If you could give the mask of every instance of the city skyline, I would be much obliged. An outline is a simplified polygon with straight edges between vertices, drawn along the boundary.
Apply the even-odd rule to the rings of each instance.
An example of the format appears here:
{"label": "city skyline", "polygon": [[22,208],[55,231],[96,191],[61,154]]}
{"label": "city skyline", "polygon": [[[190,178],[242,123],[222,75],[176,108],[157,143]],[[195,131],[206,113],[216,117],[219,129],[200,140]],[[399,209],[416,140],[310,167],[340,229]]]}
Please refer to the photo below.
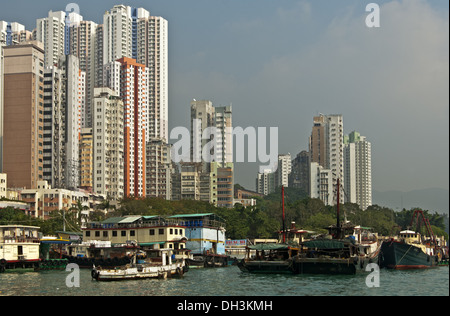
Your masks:
{"label": "city skyline", "polygon": [[[437,1],[379,1],[382,27],[370,30],[365,24],[365,2],[348,0],[338,4],[329,1],[318,4],[311,1],[261,1],[257,7],[249,1],[220,3],[216,1],[198,1],[191,0],[147,3],[143,1],[129,1],[123,4],[148,9],[152,14],[169,20],[169,131],[177,126],[189,127],[189,105],[192,99],[208,99],[218,106],[233,104],[233,126],[279,127],[279,154],[291,152],[293,157],[302,150],[307,150],[312,124],[311,118],[319,114],[342,114],[344,118],[344,135],[356,130],[370,139],[373,147],[373,189],[381,191],[394,190],[406,191],[435,187],[448,188],[448,4]],[[15,12],[25,1],[5,4],[0,20],[23,23],[30,32],[35,28],[36,20],[47,16],[49,11],[64,10],[64,4],[53,1],[43,1],[37,4],[27,0],[27,12]],[[110,1],[92,4],[85,1],[78,1],[84,19],[102,23],[101,16],[118,2]],[[236,163],[236,182],[252,190],[259,163]],[[189,19],[180,12],[189,7]],[[432,151],[433,162],[428,160]]]}

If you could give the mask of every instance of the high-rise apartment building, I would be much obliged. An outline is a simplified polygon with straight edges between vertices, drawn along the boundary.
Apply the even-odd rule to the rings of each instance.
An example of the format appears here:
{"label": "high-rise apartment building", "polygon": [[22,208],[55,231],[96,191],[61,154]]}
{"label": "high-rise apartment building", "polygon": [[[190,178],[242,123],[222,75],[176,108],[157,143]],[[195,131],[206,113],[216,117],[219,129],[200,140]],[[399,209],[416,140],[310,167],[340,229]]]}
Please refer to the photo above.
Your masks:
{"label": "high-rise apartment building", "polygon": [[[330,170],[334,180],[332,185],[336,186],[337,182],[337,179],[340,179],[340,183],[343,183],[344,177],[343,141],[344,137],[343,132],[343,115],[322,115],[322,114],[314,118],[314,123],[309,144],[311,163],[316,162],[325,169]],[[344,196],[342,188],[341,197],[341,203],[344,202],[343,196]]]}
{"label": "high-rise apartment building", "polygon": [[104,66],[103,71],[104,85],[119,93],[123,100],[125,109],[125,169],[125,195],[142,197],[146,195],[146,145],[149,125],[148,124],[148,68],[141,64],[139,64],[133,59],[124,57],[114,62],[112,62]]}
{"label": "high-rise apartment building", "polygon": [[283,186],[285,187],[289,187],[289,175],[291,174],[292,168],[292,164],[291,157],[290,153],[286,154],[280,154],[278,157],[278,167],[276,173],[276,177],[277,183],[275,184],[279,187]]}
{"label": "high-rise apartment building", "polygon": [[48,16],[45,18],[37,19],[36,23],[36,27],[34,35],[34,39],[44,44],[45,58],[45,67],[50,67],[55,65],[58,63],[60,56],[65,55],[65,39],[66,13],[63,11],[56,11],[58,12],[49,11]]}
{"label": "high-rise apartment building", "polygon": [[267,195],[276,191],[276,174],[271,169],[267,169],[262,172],[258,173],[256,181],[256,192],[262,194]]}
{"label": "high-rise apartment building", "polygon": [[310,197],[320,199],[326,205],[336,205],[335,183],[334,185],[335,179],[333,172],[329,169],[322,167],[319,163],[315,162],[311,162],[310,167]]}
{"label": "high-rise apartment building", "polygon": [[108,88],[94,88],[93,111],[93,189],[95,193],[107,195],[108,199],[119,200],[126,194],[124,183],[125,179],[125,173],[130,170],[125,169],[124,160],[125,145],[124,128],[124,103],[118,93]]}
{"label": "high-rise apartment building", "polygon": [[[224,164],[233,162],[233,136],[231,132],[232,124],[232,106],[218,107],[214,107],[211,101],[207,100],[202,100],[198,101],[194,100],[191,103],[191,160],[195,162],[204,162],[202,155],[203,150],[213,141],[214,145],[210,152],[214,154],[214,161]],[[212,135],[209,139],[201,137],[207,128],[215,128],[217,135]],[[208,168],[204,169],[209,170]]]}
{"label": "high-rise apartment building", "polygon": [[308,151],[301,151],[296,157],[296,158],[292,160],[292,171],[289,177],[289,186],[300,189],[306,194],[310,195],[310,155]]}
{"label": "high-rise apartment building", "polygon": [[345,175],[344,188],[346,193],[345,198],[345,202],[355,203],[359,205],[361,209],[366,210],[372,203],[372,186],[371,163],[371,143],[366,140],[366,137],[360,135],[358,132],[354,131],[344,138],[344,165]]}
{"label": "high-rise apartment building", "polygon": [[154,138],[168,141],[169,137],[168,120],[168,21],[161,17],[150,16],[138,19],[137,24],[137,62],[141,64],[146,65],[149,70],[149,132],[148,139]]}
{"label": "high-rise apartment building", "polygon": [[0,21],[0,41],[3,41],[5,45],[13,45],[29,41],[33,39],[33,33],[25,29],[25,26],[19,23],[15,22],[10,23],[5,21]]}
{"label": "high-rise apartment building", "polygon": [[80,21],[76,23],[71,23],[68,42],[70,54],[78,57],[80,71],[82,71],[86,74],[85,91],[85,100],[83,101],[82,114],[82,127],[91,127],[92,123],[91,102],[94,88],[97,84],[96,59],[98,54],[101,53],[96,50],[97,38],[97,31],[98,25],[91,21]]}
{"label": "high-rise apartment building", "polygon": [[80,188],[88,191],[93,193],[93,163],[94,165],[93,156],[93,135],[92,128],[82,128],[80,136],[79,152],[80,170]]}
{"label": "high-rise apartment building", "polygon": [[120,94],[124,103],[124,126],[125,132],[124,137],[125,145],[124,149],[125,161],[125,196],[145,197],[146,191],[146,147],[148,123],[148,93],[147,89],[148,85],[148,70],[144,65],[138,64],[135,60],[125,57],[118,60],[121,64],[121,81]]}
{"label": "high-rise apartment building", "polygon": [[0,40],[0,174],[3,170],[3,130],[4,113],[3,115],[4,110],[3,106],[4,92],[3,80],[4,74],[4,64],[3,47],[5,46],[6,42],[5,40],[1,39]]}
{"label": "high-rise apartment building", "polygon": [[172,182],[171,180],[173,169],[171,158],[171,145],[167,144],[164,140],[152,139],[146,143],[146,197],[160,197],[170,201],[171,198]]}
{"label": "high-rise apartment building", "polygon": [[75,189],[79,187],[79,137],[81,130],[81,112],[85,99],[85,74],[79,70],[78,62],[78,58],[71,55],[61,56],[57,65],[45,69],[44,80],[44,180],[54,187],[68,189]]}
{"label": "high-rise apartment building", "polygon": [[15,45],[4,47],[4,92],[3,135],[3,172],[8,174],[8,182],[10,187],[23,187],[31,189],[37,187],[37,182],[43,180],[43,159],[44,97],[44,50],[41,44],[37,42],[30,42],[22,45]]}
{"label": "high-rise apartment building", "polygon": [[124,57],[137,59],[137,53],[138,19],[143,18],[147,18],[151,15],[148,11],[142,8],[134,8],[123,5],[116,5],[111,10],[106,12],[103,17],[103,32],[104,36],[103,47],[103,61],[105,65]]}

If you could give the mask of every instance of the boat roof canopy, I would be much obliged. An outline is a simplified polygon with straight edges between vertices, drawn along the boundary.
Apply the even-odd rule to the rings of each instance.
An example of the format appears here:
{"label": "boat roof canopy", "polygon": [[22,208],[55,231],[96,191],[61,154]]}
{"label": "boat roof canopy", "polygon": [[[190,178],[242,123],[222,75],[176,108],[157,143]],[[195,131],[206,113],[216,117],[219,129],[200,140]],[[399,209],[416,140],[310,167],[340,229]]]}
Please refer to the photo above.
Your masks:
{"label": "boat roof canopy", "polygon": [[309,248],[326,249],[343,249],[344,247],[344,242],[335,240],[319,239],[321,240],[313,240],[304,242],[304,245]]}
{"label": "boat roof canopy", "polygon": [[259,244],[252,246],[248,246],[247,248],[251,250],[263,251],[278,250],[288,250],[289,248],[290,247],[286,244],[274,244],[268,243],[266,244]]}

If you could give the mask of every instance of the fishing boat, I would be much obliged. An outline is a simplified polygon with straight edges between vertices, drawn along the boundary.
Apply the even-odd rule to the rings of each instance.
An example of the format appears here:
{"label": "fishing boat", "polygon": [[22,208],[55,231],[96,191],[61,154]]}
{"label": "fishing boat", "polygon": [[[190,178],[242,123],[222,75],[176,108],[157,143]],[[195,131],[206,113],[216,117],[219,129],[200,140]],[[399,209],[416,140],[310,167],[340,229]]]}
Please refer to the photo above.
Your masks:
{"label": "fishing boat", "polygon": [[[247,247],[248,256],[237,264],[241,271],[245,272],[254,273],[269,274],[273,273],[278,274],[291,274],[295,273],[294,258],[298,253],[299,249],[298,247],[278,243],[274,244],[261,244]],[[252,251],[256,252],[256,256],[250,257]]]}
{"label": "fishing boat", "polygon": [[113,268],[103,268],[99,266],[94,266],[91,272],[92,278],[98,281],[116,281],[137,279],[160,278],[167,278],[175,275],[182,276],[188,271],[187,267],[185,263],[184,255],[177,259],[173,249],[161,249],[150,251],[150,252],[158,255],[157,257],[150,255],[144,260],[138,260],[137,256],[133,256],[132,263],[126,265]]}
{"label": "fishing boat", "polygon": [[[438,246],[429,222],[424,216],[423,210],[415,210],[410,225],[411,229],[415,221],[417,230],[402,230],[398,236],[385,241],[383,241],[381,250],[382,256],[381,265],[386,268],[399,270],[412,269],[424,269],[434,267],[439,264],[439,259],[438,254],[440,250]],[[429,238],[425,238],[419,233],[421,224],[425,224],[425,225]]]}
{"label": "fishing boat", "polygon": [[381,248],[376,235],[368,232],[369,228],[363,228],[360,226],[356,226],[349,222],[341,223],[340,216],[340,206],[339,197],[340,187],[338,178],[337,183],[337,224],[328,227],[328,234],[302,243],[300,253],[294,260],[294,269],[296,273],[303,274],[337,274],[352,275],[361,272],[366,272],[367,265],[374,263],[378,263],[379,254]]}
{"label": "fishing boat", "polygon": [[[279,239],[277,243],[266,243],[248,246],[246,247],[247,253],[246,257],[237,263],[237,264],[241,271],[251,273],[272,274],[291,274],[295,273],[294,258],[299,254],[298,237],[302,233],[296,230],[295,227],[288,231],[285,227],[284,193],[284,187],[282,187],[282,215],[283,227],[279,234]],[[292,239],[288,239],[288,237],[292,237]]]}

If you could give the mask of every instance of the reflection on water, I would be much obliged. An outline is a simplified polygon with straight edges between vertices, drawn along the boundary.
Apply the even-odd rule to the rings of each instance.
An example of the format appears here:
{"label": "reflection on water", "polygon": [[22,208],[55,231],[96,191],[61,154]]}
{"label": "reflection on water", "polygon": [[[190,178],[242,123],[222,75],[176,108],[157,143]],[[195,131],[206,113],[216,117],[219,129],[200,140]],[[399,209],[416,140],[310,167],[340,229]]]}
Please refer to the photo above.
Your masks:
{"label": "reflection on water", "polygon": [[372,296],[399,295],[403,296],[420,295],[449,295],[449,267],[444,267],[426,270],[402,271],[381,270],[379,288],[367,288],[366,283],[366,274],[351,276],[295,275],[256,275],[243,273],[236,267],[219,269],[192,269],[181,278],[175,278],[163,280],[156,279],[123,281],[117,282],[98,282],[91,279],[90,270],[81,270],[80,288],[68,288],[65,281],[70,272],[60,271],[32,272],[20,274],[14,273],[0,274],[0,296],[114,296],[118,295],[125,296],[292,296],[317,296],[333,296],[340,295],[349,296],[362,295]]}

